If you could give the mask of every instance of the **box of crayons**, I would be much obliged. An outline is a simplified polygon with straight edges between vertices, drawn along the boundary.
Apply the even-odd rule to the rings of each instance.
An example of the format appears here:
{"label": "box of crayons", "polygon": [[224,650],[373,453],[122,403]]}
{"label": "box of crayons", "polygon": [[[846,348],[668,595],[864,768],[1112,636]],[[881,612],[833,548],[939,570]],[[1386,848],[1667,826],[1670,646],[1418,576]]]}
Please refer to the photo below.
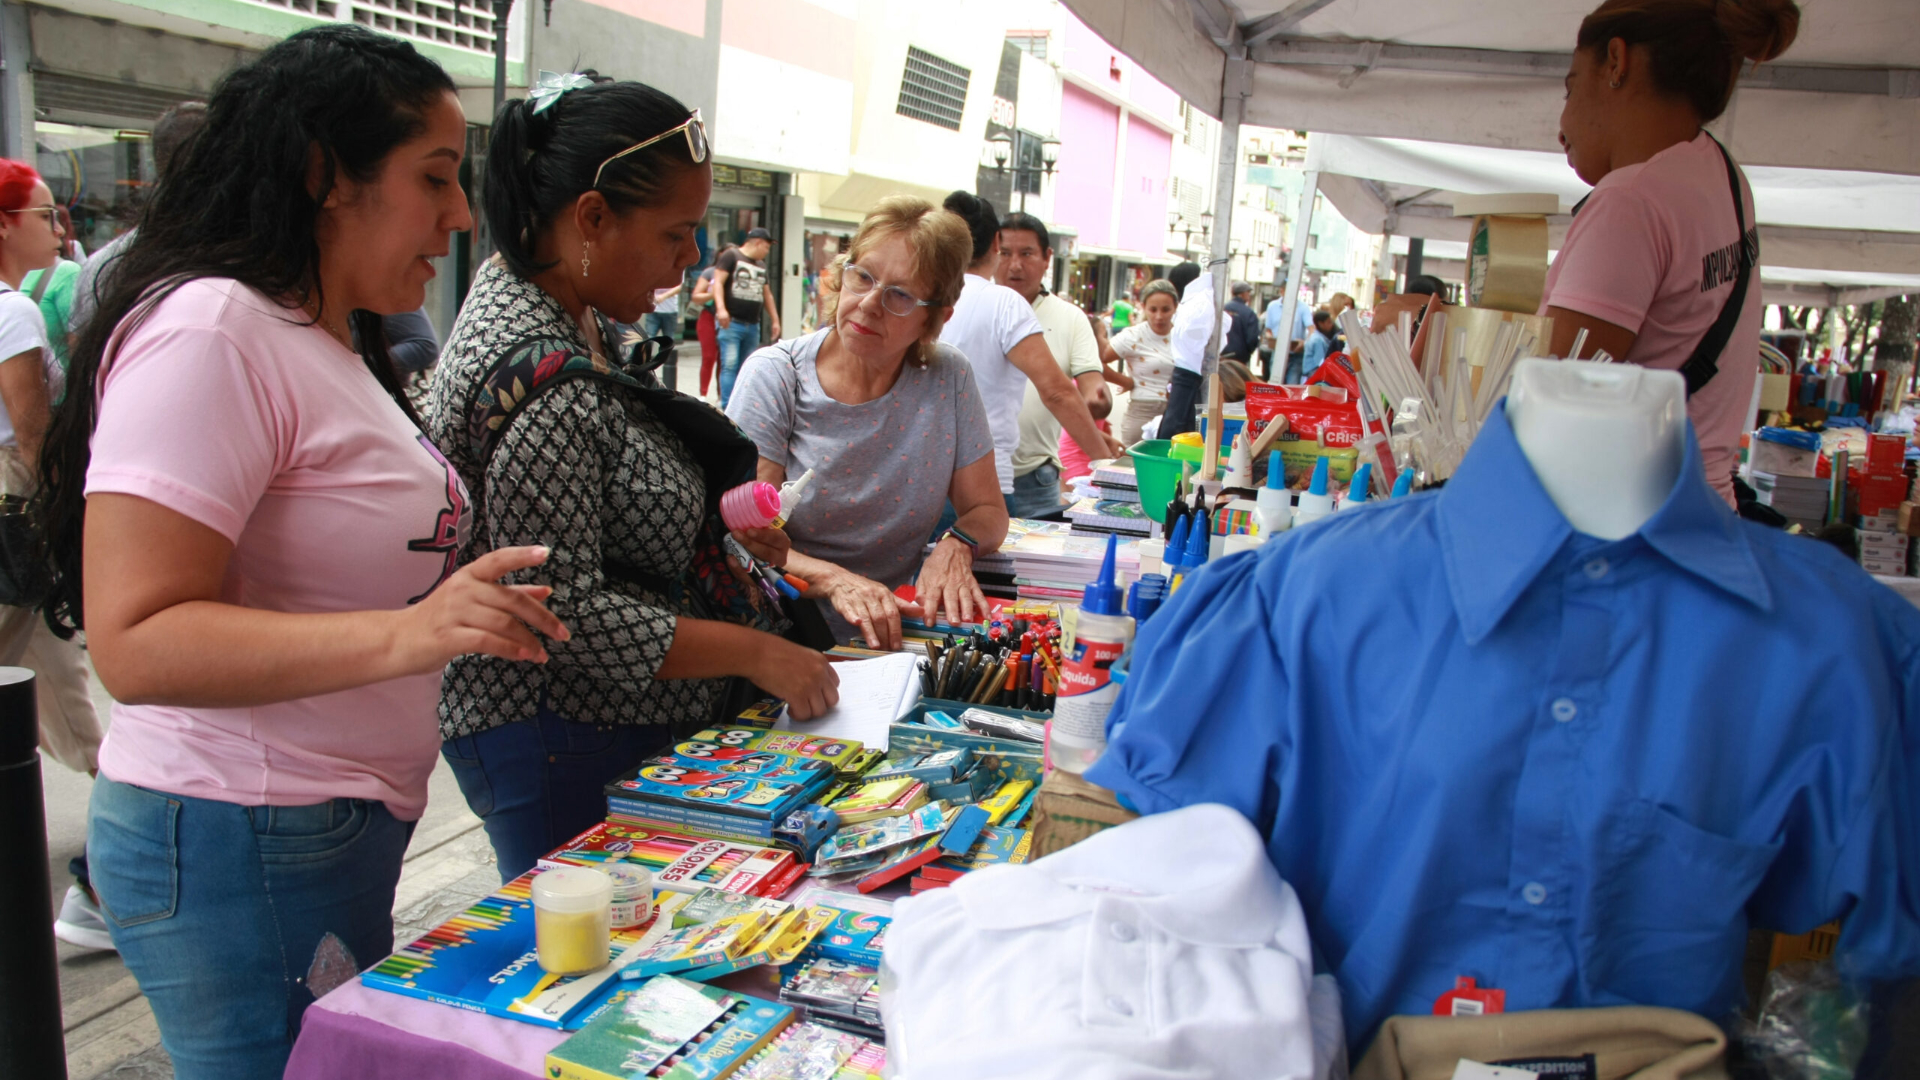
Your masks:
{"label": "box of crayons", "polygon": [[791,850],[694,836],[644,824],[610,821],[595,825],[539,861],[540,866],[574,865],[597,866],[614,861],[627,861],[653,870],[657,889],[692,894],[709,887],[756,896],[778,896],[803,874],[805,868]]}

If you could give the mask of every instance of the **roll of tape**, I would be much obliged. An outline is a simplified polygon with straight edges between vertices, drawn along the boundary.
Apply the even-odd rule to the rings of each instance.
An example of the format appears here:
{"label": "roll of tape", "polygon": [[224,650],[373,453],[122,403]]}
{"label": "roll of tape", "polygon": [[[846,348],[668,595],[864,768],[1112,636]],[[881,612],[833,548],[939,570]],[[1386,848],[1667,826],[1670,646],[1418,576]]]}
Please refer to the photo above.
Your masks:
{"label": "roll of tape", "polygon": [[1467,294],[1471,306],[1532,315],[1538,310],[1543,296],[1548,264],[1548,231],[1546,218],[1535,216],[1485,215],[1475,219],[1469,250]]}

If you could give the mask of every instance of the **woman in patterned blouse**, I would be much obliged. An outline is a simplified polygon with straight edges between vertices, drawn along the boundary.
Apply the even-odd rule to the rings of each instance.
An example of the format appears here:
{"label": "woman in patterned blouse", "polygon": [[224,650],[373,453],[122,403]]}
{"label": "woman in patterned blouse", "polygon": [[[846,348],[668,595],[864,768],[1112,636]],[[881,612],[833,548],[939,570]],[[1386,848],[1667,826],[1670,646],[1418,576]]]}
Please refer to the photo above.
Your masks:
{"label": "woman in patterned blouse", "polygon": [[[660,389],[649,372],[624,369],[637,386],[591,377],[562,380],[526,399],[489,452],[473,438],[487,429],[473,412],[490,374],[525,352],[615,357],[606,321],[637,322],[650,308],[654,289],[672,286],[699,257],[694,235],[705,214],[712,180],[699,116],[650,86],[626,82],[539,91],[531,101],[509,101],[495,120],[484,207],[501,252],[480,269],[434,375],[427,428],[473,494],[476,530],[462,542],[464,558],[520,542],[546,545],[552,556],[523,581],[553,588],[549,605],[573,631],[570,641],[547,641],[547,666],[498,661],[449,665],[440,706],[444,752],[473,810],[483,818],[503,875],[511,877],[604,816],[603,785],[671,740],[671,725],[710,721],[726,676],[741,676],[787,701],[798,719],[817,715],[837,701],[836,677],[822,655],[769,633],[702,615],[700,590],[690,579],[714,539],[707,465],[663,417],[697,409],[730,439],[745,441],[708,407]],[[768,562],[785,564],[786,538],[774,529],[735,535]]]}

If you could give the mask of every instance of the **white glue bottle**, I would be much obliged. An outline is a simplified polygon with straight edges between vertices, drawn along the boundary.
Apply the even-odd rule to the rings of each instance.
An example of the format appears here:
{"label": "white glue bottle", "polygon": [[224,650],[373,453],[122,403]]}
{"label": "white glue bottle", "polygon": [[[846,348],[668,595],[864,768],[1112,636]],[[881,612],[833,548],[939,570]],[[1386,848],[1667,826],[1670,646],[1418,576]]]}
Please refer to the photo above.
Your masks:
{"label": "white glue bottle", "polygon": [[1116,537],[1110,533],[1099,577],[1085,588],[1072,641],[1060,665],[1060,685],[1052,720],[1048,723],[1048,753],[1052,766],[1075,774],[1084,773],[1104,752],[1106,745],[1106,721],[1120,687],[1111,681],[1112,666],[1131,645],[1136,621],[1125,614],[1123,589],[1115,583]]}
{"label": "white glue bottle", "polygon": [[1279,451],[1270,451],[1269,469],[1265,486],[1257,492],[1255,518],[1258,528],[1258,534],[1264,542],[1291,528],[1293,524],[1292,492],[1286,486],[1283,461]]}

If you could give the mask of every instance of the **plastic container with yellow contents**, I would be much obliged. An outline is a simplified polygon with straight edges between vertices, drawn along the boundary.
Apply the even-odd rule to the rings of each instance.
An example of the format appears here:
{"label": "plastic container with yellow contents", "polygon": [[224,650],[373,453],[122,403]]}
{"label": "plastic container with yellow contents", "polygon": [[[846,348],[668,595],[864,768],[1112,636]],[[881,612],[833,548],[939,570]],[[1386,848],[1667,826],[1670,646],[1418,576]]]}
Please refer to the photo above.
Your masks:
{"label": "plastic container with yellow contents", "polygon": [[549,973],[564,976],[585,974],[603,967],[610,961],[612,880],[599,869],[565,866],[540,873],[532,881],[531,894],[535,915],[538,964]]}

